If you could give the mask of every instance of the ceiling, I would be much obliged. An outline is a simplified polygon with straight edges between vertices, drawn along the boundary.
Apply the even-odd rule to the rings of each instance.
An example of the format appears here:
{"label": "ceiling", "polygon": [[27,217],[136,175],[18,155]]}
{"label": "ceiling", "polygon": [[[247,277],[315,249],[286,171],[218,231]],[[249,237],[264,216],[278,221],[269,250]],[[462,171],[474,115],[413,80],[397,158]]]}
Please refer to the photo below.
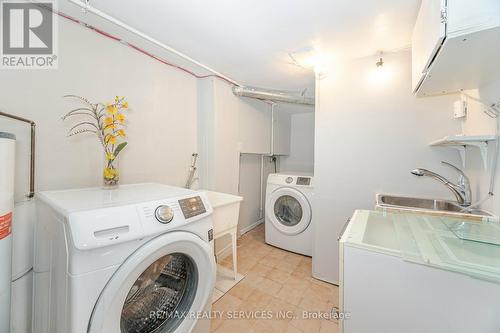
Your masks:
{"label": "ceiling", "polygon": [[[314,88],[314,74],[310,71],[292,64],[288,54],[312,46],[326,56],[329,61],[341,58],[355,58],[373,55],[380,50],[392,50],[406,47],[410,44],[411,34],[421,0],[246,0],[175,0],[149,0],[145,1],[129,0],[90,0],[90,5],[118,19],[160,41],[180,51],[242,84],[269,88],[289,90],[302,90],[307,88],[311,95]],[[59,5],[61,11],[76,11],[75,6],[64,0],[60,0]]]}

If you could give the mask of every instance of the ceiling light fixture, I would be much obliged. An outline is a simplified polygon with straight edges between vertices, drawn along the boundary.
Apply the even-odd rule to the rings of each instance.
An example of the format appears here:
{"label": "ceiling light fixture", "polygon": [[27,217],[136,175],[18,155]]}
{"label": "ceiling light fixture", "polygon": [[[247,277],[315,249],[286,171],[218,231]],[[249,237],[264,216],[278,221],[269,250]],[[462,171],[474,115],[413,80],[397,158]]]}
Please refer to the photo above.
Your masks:
{"label": "ceiling light fixture", "polygon": [[314,72],[316,76],[320,77],[324,76],[331,61],[332,56],[331,55],[321,51],[321,49],[317,46],[308,46],[289,53],[288,54],[292,64],[298,67]]}
{"label": "ceiling light fixture", "polygon": [[378,53],[378,61],[376,63],[376,67],[378,68],[382,68],[384,65],[383,57],[383,53],[384,52],[380,51],[376,53]]}
{"label": "ceiling light fixture", "polygon": [[381,56],[377,62],[376,61],[376,65],[379,69],[379,67],[383,67],[384,63],[382,56]]}
{"label": "ceiling light fixture", "polygon": [[386,66],[383,57],[383,52],[381,51],[377,53],[377,55],[376,68],[370,71],[370,78],[369,78],[372,83],[378,84],[382,84],[387,82],[391,76],[391,66]]}

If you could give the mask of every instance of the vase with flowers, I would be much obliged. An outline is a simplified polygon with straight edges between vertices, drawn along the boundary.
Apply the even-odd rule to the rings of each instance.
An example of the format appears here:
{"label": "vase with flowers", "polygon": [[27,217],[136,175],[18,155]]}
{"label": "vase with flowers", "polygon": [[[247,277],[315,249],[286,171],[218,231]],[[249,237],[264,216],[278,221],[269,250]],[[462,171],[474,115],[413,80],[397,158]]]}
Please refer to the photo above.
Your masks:
{"label": "vase with flowers", "polygon": [[77,123],[68,130],[68,137],[77,135],[90,133],[96,135],[103,149],[104,157],[103,180],[104,189],[112,189],[118,187],[120,178],[120,174],[118,166],[118,156],[127,145],[125,127],[126,117],[123,112],[128,110],[128,104],[123,97],[116,96],[113,102],[109,103],[93,103],[85,98],[74,95],[66,95],[65,98],[77,98],[83,105],[70,111],[64,115],[62,119],[77,118]]}

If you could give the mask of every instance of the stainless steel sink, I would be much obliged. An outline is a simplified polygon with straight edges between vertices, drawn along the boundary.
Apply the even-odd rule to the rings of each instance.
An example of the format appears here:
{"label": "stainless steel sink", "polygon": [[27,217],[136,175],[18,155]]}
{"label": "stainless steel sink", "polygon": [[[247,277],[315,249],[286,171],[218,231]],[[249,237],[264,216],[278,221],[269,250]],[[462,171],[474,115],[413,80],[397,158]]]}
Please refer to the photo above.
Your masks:
{"label": "stainless steel sink", "polygon": [[451,213],[453,215],[458,214],[484,216],[493,216],[491,213],[478,209],[468,209],[463,207],[452,201],[436,199],[417,198],[382,194],[377,194],[377,207],[381,207],[411,210],[419,210],[433,212]]}

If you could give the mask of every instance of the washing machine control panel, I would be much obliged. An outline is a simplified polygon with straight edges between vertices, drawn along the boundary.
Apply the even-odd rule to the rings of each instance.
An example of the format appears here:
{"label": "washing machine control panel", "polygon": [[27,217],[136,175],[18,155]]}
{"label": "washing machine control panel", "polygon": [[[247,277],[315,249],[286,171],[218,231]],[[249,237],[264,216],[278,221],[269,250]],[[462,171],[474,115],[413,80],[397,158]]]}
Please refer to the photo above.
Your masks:
{"label": "washing machine control panel", "polygon": [[174,212],[172,208],[170,206],[166,205],[161,205],[156,208],[155,213],[155,218],[161,223],[165,224],[169,223],[173,220],[174,216]]}
{"label": "washing machine control panel", "polygon": [[296,184],[299,185],[311,185],[311,178],[309,177],[297,177],[297,179]]}
{"label": "washing machine control panel", "polygon": [[185,218],[187,219],[206,213],[206,208],[200,196],[194,196],[196,197],[191,197],[184,199],[182,199],[178,201],[182,212]]}

